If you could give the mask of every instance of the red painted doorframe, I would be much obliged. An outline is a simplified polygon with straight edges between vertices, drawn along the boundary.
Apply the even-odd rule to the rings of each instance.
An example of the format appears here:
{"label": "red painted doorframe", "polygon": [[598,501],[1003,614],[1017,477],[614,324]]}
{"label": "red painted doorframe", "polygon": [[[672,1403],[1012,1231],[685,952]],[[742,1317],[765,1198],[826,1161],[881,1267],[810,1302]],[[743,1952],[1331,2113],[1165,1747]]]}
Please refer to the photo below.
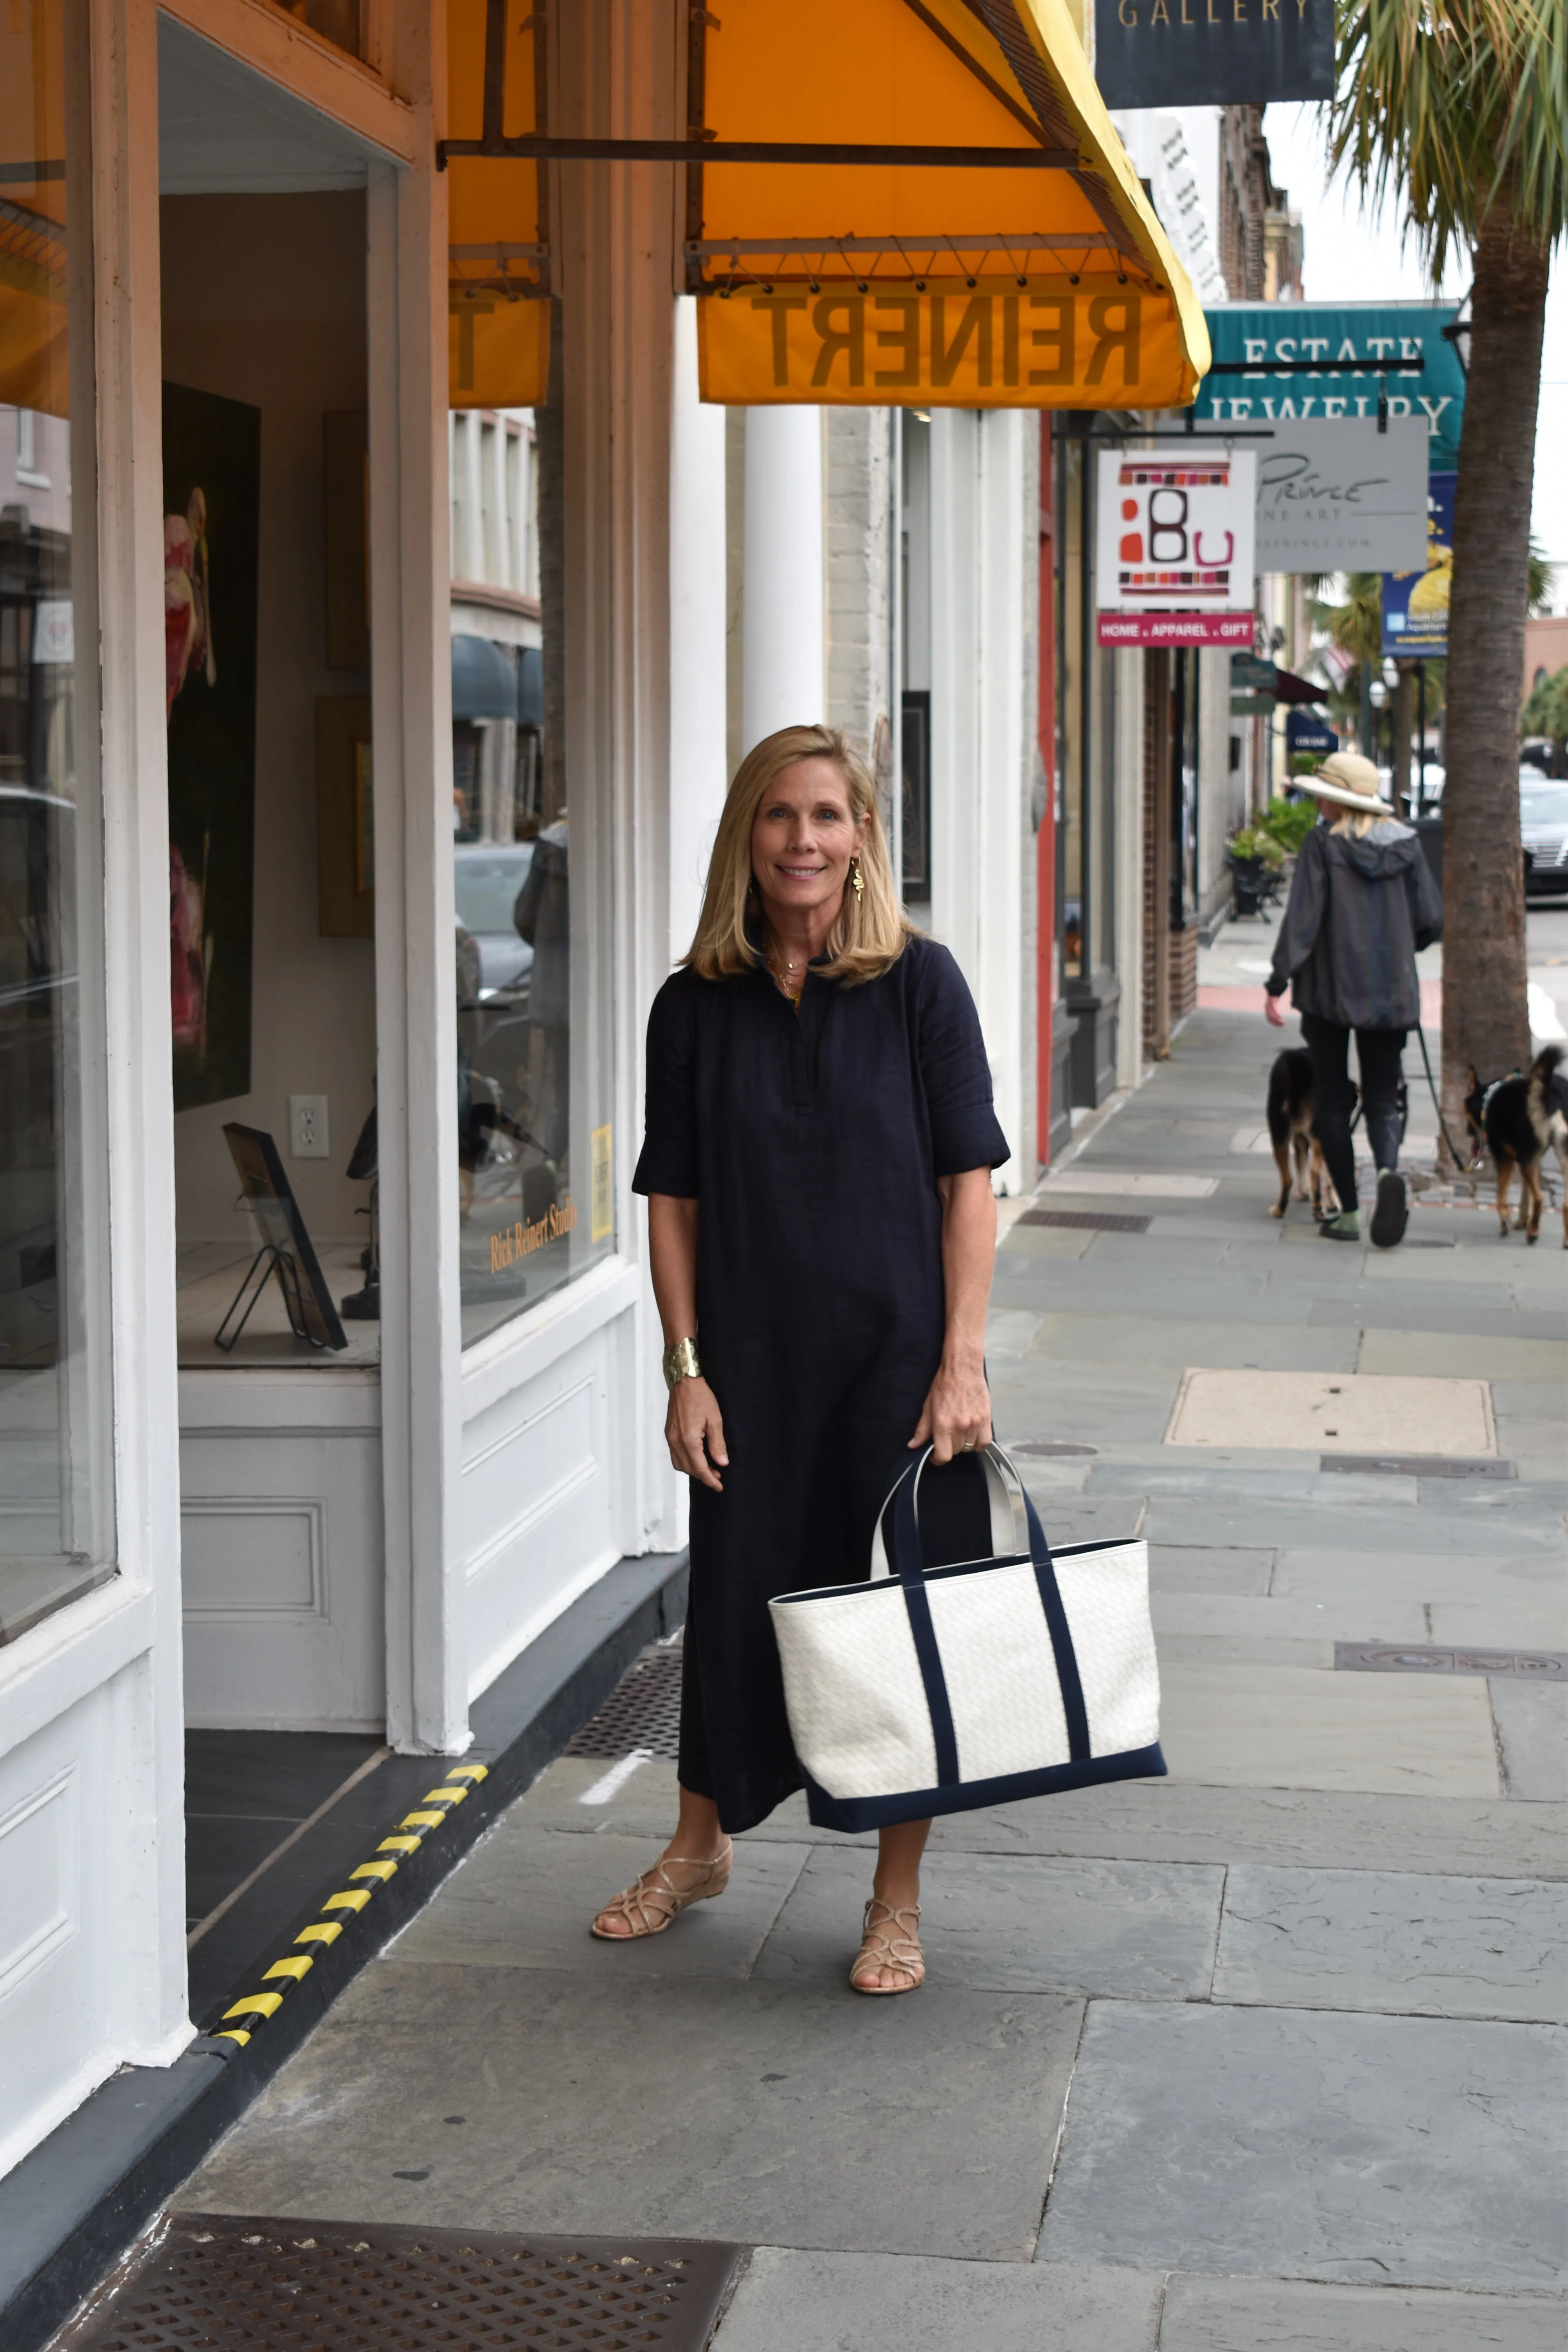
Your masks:
{"label": "red painted doorframe", "polygon": [[1056,974],[1056,793],[1054,455],[1049,412],[1040,415],[1038,589],[1038,684],[1037,730],[1037,752],[1045,780],[1045,806],[1037,835],[1037,1157],[1042,1167],[1049,1164],[1052,1116],[1053,1028]]}

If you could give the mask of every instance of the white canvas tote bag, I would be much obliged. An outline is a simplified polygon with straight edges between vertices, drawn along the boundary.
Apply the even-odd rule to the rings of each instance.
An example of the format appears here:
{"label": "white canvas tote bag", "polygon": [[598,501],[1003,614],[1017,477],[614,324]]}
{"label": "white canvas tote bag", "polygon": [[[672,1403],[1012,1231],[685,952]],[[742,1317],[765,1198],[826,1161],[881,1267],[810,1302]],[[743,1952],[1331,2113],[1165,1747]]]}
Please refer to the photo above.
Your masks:
{"label": "white canvas tote bag", "polygon": [[[870,1582],[796,1591],[770,1601],[792,1734],[815,1825],[853,1832],[1101,1782],[1165,1774],[1158,1732],[1159,1679],[1148,1601],[1147,1544],[1135,1538],[1072,1545],[1052,1553],[1016,1467],[998,1446],[983,1451],[991,1505],[993,1557],[926,1571],[918,1530],[919,1489],[930,1446],[895,1483],[874,1535]],[[883,1529],[891,1521],[891,1569]]]}

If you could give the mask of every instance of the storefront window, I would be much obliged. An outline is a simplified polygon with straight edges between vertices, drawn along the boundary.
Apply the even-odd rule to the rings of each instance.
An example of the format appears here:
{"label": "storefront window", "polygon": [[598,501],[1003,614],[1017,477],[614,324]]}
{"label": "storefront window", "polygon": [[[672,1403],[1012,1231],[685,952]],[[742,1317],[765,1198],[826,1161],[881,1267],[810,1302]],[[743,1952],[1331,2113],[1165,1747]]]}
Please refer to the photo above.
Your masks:
{"label": "storefront window", "polygon": [[[586,828],[574,822],[565,750],[563,428],[558,394],[542,407],[505,416],[455,413],[451,443],[454,593],[463,625],[453,635],[454,809],[461,1307],[467,1345],[555,1292],[614,1245],[612,1135],[599,1100],[608,1090],[592,1024],[598,979],[591,892],[580,862]],[[489,597],[493,636],[480,635]]]}
{"label": "storefront window", "polygon": [[68,60],[64,5],[39,1],[0,20],[0,1643],[112,1573],[101,1333],[106,1276],[102,1240],[101,1062],[91,1006],[101,1000],[92,623],[84,574],[90,553],[91,505],[73,518],[72,483],[90,446],[86,163],[67,127],[78,120],[75,55]]}

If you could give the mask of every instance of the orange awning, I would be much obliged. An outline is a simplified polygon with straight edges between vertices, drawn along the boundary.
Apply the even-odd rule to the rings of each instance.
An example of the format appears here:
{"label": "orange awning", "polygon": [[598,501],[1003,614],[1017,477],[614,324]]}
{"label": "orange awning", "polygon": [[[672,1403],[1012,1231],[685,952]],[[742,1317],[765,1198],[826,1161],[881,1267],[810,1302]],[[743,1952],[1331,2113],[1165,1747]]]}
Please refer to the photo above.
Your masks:
{"label": "orange awning", "polygon": [[60,416],[68,415],[67,251],[62,10],[12,11],[7,24],[0,26],[0,403]]}
{"label": "orange awning", "polygon": [[[531,32],[513,33],[485,103],[484,0],[454,0],[452,71],[451,170],[496,173],[465,212],[463,235],[488,254],[504,233],[485,204],[533,205],[502,176],[533,181],[541,156],[670,159],[685,165],[684,285],[699,298],[702,396],[720,403],[1162,408],[1189,404],[1210,359],[1203,313],[1115,135],[1062,0],[722,0],[722,15],[693,9],[689,53],[688,136],[677,141],[552,140],[514,90],[531,79]],[[507,396],[526,403],[542,387],[542,361],[529,388]],[[548,241],[533,209],[527,214],[535,246]]]}
{"label": "orange awning", "polygon": [[[550,329],[547,258],[541,213],[540,173],[536,163],[510,156],[452,156],[449,161],[448,402],[453,408],[529,406],[543,402],[548,373]],[[543,19],[489,0],[447,0],[450,140],[496,142],[535,131],[536,29]],[[487,32],[493,25],[500,51],[492,67],[487,51]]]}

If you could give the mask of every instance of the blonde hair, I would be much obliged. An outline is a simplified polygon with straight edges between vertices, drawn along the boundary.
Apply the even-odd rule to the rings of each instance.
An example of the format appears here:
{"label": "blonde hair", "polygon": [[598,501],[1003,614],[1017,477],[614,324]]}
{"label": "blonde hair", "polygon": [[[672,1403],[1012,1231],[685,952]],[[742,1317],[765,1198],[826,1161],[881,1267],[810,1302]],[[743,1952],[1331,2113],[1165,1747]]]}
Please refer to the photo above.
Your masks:
{"label": "blonde hair", "polygon": [[1345,810],[1331,828],[1333,834],[1363,839],[1380,820],[1376,815]]}
{"label": "blonde hair", "polygon": [[691,947],[682,961],[707,980],[732,977],[761,965],[763,952],[749,933],[748,918],[755,898],[750,850],[753,825],[765,792],[784,770],[807,759],[832,761],[844,779],[853,819],[870,821],[858,856],[864,890],[859,897],[847,882],[840,909],[827,940],[827,975],[851,986],[879,977],[898,960],[913,931],[900,906],[875,782],[867,764],[840,731],[820,724],[784,728],[757,743],[741,762],[729,789],[710,857],[701,911]]}

